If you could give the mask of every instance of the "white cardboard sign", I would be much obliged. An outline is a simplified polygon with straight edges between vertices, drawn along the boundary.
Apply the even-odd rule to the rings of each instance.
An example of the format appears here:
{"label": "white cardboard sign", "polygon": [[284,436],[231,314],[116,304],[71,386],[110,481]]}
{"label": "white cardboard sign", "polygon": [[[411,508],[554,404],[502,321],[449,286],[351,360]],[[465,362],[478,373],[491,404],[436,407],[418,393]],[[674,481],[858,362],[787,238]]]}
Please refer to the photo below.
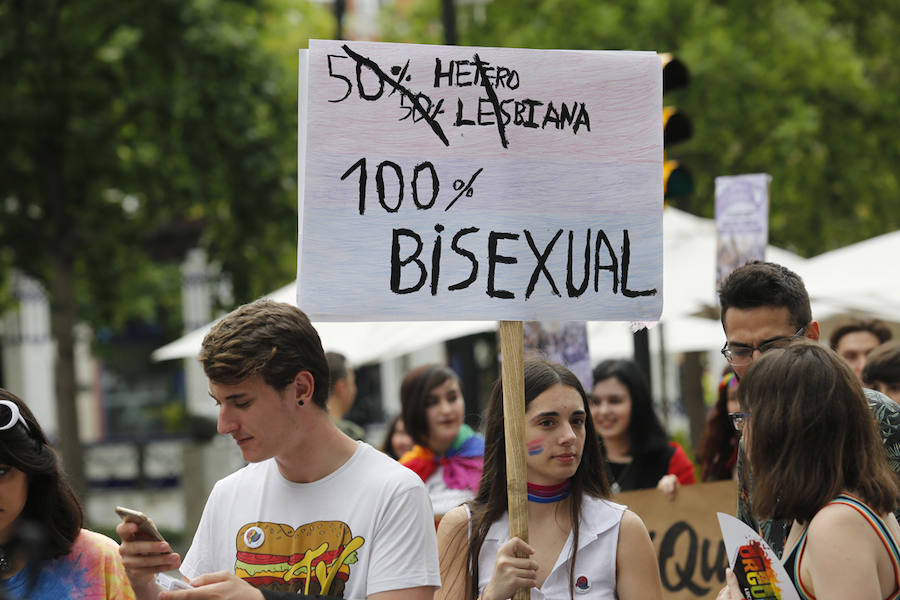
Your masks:
{"label": "white cardboard sign", "polygon": [[656,320],[662,307],[662,182],[661,63],[656,53],[506,49],[314,40],[300,56],[298,304],[315,320]]}

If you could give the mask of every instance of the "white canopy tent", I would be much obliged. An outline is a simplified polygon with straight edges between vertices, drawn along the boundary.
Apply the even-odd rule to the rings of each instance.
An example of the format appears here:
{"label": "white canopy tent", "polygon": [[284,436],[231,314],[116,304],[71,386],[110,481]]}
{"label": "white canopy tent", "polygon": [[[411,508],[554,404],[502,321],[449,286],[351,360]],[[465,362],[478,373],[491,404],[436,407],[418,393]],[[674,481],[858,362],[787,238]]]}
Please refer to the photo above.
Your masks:
{"label": "white canopy tent", "polygon": [[823,318],[836,312],[851,313],[862,313],[894,322],[900,322],[900,231],[894,231],[815,256],[807,261],[800,273],[813,300],[827,309],[823,315],[813,313],[818,318]]}

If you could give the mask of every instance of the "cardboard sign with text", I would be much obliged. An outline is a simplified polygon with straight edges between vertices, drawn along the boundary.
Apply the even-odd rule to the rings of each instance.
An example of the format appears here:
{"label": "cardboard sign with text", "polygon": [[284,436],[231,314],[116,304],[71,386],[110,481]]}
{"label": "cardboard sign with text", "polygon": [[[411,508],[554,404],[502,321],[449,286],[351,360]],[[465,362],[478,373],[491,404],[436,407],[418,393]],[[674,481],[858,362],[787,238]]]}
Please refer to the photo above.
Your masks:
{"label": "cardboard sign with text", "polygon": [[738,585],[745,597],[757,600],[801,600],[799,595],[784,566],[779,558],[757,532],[738,519],[728,514],[721,513],[717,515],[730,565],[738,581]]}
{"label": "cardboard sign with text", "polygon": [[657,320],[662,309],[662,138],[661,61],[655,53],[512,49],[313,40],[300,59],[298,302],[313,320]]}
{"label": "cardboard sign with text", "polygon": [[652,538],[658,558],[663,589],[663,596],[666,600],[713,599],[724,585],[724,571],[729,564],[717,517],[717,511],[734,515],[736,507],[737,485],[734,480],[681,486],[675,500],[671,502],[657,489],[624,492],[613,496],[612,500],[625,505],[642,518]]}

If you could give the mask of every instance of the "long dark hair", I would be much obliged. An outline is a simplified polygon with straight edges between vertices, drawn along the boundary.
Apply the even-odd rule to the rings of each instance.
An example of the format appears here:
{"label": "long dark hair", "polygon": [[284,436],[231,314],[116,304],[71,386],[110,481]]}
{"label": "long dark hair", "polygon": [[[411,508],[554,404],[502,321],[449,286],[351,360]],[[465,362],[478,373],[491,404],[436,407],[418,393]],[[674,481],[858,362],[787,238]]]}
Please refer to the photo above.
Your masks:
{"label": "long dark hair", "polygon": [[[14,403],[27,424],[27,430],[21,422],[8,429],[0,431],[0,463],[21,470],[27,477],[27,499],[19,520],[39,524],[43,536],[44,559],[51,559],[68,554],[83,525],[83,514],[81,505],[62,471],[58,457],[31,411],[23,401],[5,389],[0,388],[0,399]],[[0,405],[0,420],[6,421],[11,411],[7,407]]]}
{"label": "long dark hair", "polygon": [[[561,384],[575,389],[581,397],[587,417],[585,421],[586,434],[581,460],[571,480],[570,509],[573,531],[573,555],[570,572],[570,596],[574,591],[575,551],[578,546],[579,524],[583,495],[599,498],[609,497],[609,485],[603,469],[598,439],[593,427],[587,396],[578,378],[564,366],[536,358],[528,358],[524,364],[525,411],[535,398],[554,385]],[[490,527],[495,522],[508,510],[505,435],[503,420],[503,396],[502,381],[498,380],[494,385],[489,402],[485,435],[484,466],[477,497],[468,504],[472,513],[473,533],[469,543],[467,572],[472,574],[468,587],[472,599],[478,596],[478,561],[481,548]]]}
{"label": "long dark hair", "polygon": [[719,384],[717,400],[708,417],[698,457],[701,463],[704,481],[728,480],[732,477],[731,467],[733,463],[729,464],[736,451],[740,436],[731,423],[728,414],[728,399],[729,389],[737,388],[737,378],[733,371],[727,367]]}
{"label": "long dark hair", "polygon": [[898,504],[898,482],[888,463],[875,422],[859,381],[849,367],[835,352],[812,341],[801,340],[784,349],[773,349],[754,361],[739,383],[738,394],[743,410],[749,411],[749,462],[754,481],[753,510],[759,517],[808,522],[828,502],[844,490],[852,490],[879,513],[891,512]]}
{"label": "long dark hair", "polygon": [[[593,385],[610,378],[614,378],[627,388],[631,399],[631,413],[629,427],[630,456],[637,456],[664,448],[668,443],[668,438],[654,410],[649,385],[640,367],[634,361],[626,359],[611,359],[600,362],[592,371]],[[605,457],[605,448],[601,447]]]}

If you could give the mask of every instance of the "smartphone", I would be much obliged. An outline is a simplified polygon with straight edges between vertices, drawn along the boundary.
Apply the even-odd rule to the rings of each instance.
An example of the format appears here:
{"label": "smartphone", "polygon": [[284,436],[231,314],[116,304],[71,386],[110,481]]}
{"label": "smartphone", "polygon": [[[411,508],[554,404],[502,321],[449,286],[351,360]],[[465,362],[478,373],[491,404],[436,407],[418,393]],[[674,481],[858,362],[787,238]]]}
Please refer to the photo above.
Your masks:
{"label": "smartphone", "polygon": [[156,583],[163,589],[169,591],[183,589],[193,589],[193,586],[183,580],[174,578],[164,573],[156,573]]}
{"label": "smartphone", "polygon": [[131,522],[138,525],[137,539],[144,541],[165,541],[151,520],[141,512],[119,506],[117,506],[114,511],[126,522]]}

